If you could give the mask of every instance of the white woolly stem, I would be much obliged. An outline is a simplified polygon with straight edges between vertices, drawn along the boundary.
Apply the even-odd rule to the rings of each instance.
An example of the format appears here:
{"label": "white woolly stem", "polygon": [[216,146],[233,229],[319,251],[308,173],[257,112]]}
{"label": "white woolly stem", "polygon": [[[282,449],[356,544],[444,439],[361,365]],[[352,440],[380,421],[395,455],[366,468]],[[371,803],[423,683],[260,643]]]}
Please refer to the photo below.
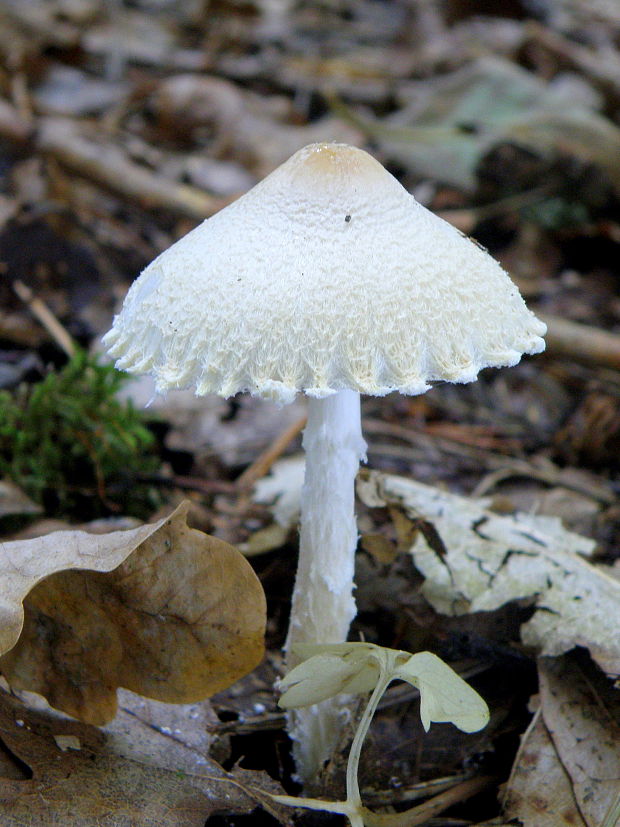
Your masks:
{"label": "white woolly stem", "polygon": [[[353,596],[354,558],[357,541],[357,529],[354,510],[354,484],[360,461],[365,459],[366,445],[361,435],[360,394],[348,389],[323,399],[309,399],[307,424],[303,440],[306,457],[305,481],[302,494],[299,562],[292,602],[291,617],[286,647],[289,669],[299,662],[290,648],[298,643],[336,643],[345,641],[356,610]],[[342,700],[336,699],[292,713],[289,730],[294,741],[298,773],[305,782],[311,782],[323,762],[332,752],[342,726]]]}

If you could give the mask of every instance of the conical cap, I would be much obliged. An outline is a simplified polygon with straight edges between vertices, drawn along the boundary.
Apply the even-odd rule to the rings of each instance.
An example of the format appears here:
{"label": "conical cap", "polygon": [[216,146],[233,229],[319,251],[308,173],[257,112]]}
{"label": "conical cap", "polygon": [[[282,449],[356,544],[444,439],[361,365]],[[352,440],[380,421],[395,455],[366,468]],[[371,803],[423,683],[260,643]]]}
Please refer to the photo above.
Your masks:
{"label": "conical cap", "polygon": [[105,342],[121,370],[154,375],[158,391],[192,386],[199,395],[213,392],[226,397],[242,391],[287,402],[299,391],[319,398],[346,388],[373,395],[422,393],[436,381],[470,382],[483,367],[515,365],[523,354],[543,351],[546,326],[529,311],[511,279],[486,251],[419,204],[376,160],[363,151],[343,144],[315,144],[302,149],[241,198],[193,230],[151,263],[133,284]]}

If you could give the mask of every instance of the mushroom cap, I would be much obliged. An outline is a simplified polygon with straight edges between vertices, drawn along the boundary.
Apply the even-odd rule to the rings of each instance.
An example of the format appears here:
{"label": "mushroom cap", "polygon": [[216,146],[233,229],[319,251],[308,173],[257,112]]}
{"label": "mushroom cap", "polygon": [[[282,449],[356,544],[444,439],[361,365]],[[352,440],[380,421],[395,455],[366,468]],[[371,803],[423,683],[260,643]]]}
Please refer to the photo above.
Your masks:
{"label": "mushroom cap", "polygon": [[241,198],[195,228],[152,262],[130,288],[121,311],[104,341],[121,370],[154,375],[157,391],[192,386],[198,395],[214,392],[226,398],[242,391],[288,403],[298,391],[321,398],[346,388],[371,395],[424,393],[436,381],[470,382],[483,367],[516,365],[522,354],[543,351],[546,326],[530,312],[508,275],[485,250],[421,205],[370,154],[345,144],[323,143],[304,147]]}

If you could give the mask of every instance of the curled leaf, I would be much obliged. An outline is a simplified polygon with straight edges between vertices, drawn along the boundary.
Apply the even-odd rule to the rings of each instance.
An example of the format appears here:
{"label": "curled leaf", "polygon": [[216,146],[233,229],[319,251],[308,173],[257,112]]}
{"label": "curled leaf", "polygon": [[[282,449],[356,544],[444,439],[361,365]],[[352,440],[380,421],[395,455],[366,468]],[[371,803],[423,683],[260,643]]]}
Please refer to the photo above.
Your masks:
{"label": "curled leaf", "polygon": [[423,652],[412,655],[405,663],[398,666],[394,671],[393,676],[404,680],[417,687],[420,693],[420,714],[424,728],[427,732],[432,722],[450,722],[464,732],[475,732],[485,727],[489,720],[488,706],[481,696],[452,669],[437,656],[429,652]]}
{"label": "curled leaf", "polygon": [[379,666],[374,657],[375,645],[360,643],[319,645],[309,644],[297,644],[293,649],[295,655],[306,658],[280,681],[280,688],[285,690],[279,701],[279,706],[288,709],[308,706],[342,693],[355,694],[372,691],[378,680],[380,673]]}
{"label": "curled leaf", "polygon": [[307,658],[287,675],[279,684],[285,691],[279,702],[280,706],[287,709],[314,704],[340,693],[355,694],[372,691],[380,682],[386,685],[391,681],[398,679],[408,682],[420,691],[420,714],[424,728],[428,731],[431,722],[450,722],[466,733],[482,729],[489,721],[489,711],[485,701],[452,669],[437,656],[429,652],[413,654],[368,643],[344,643],[320,645],[297,645],[295,654]]}
{"label": "curled leaf", "polygon": [[2,544],[0,553],[0,670],[15,688],[33,690],[45,696],[52,705],[87,722],[101,725],[114,716],[117,707],[116,690],[120,686],[161,701],[186,703],[199,700],[225,688],[255,667],[262,657],[265,620],[265,598],[259,582],[245,558],[232,546],[186,526],[187,504],[183,504],[170,516],[152,525],[98,536],[81,531],[62,531],[36,539]]}

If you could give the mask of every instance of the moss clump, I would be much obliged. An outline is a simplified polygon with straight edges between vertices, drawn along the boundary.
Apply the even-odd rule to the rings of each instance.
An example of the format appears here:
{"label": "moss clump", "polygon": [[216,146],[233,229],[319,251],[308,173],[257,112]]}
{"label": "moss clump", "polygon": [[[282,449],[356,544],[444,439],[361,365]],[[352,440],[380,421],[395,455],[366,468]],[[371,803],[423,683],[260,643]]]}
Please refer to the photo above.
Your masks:
{"label": "moss clump", "polygon": [[116,513],[146,516],[157,503],[152,488],[138,481],[138,475],[155,470],[160,463],[153,452],[155,439],[131,404],[120,402],[115,395],[127,377],[110,365],[104,364],[79,350],[63,369],[51,372],[39,383],[21,386],[15,394],[0,391],[0,475],[11,479],[51,515],[75,517],[85,520]]}

